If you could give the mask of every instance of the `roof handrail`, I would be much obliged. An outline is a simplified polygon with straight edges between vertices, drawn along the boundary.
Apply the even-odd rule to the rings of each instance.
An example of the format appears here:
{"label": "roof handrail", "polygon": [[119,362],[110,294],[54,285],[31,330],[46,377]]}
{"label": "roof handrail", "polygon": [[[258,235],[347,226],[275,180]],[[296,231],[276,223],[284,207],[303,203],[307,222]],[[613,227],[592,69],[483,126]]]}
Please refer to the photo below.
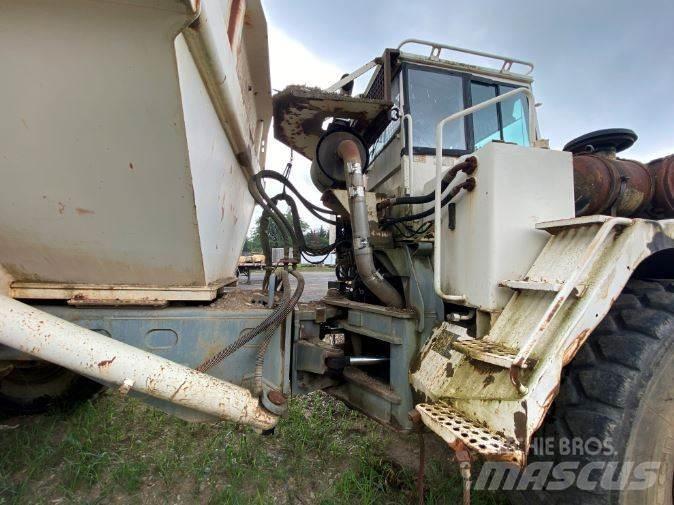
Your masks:
{"label": "roof handrail", "polygon": [[510,73],[513,64],[523,65],[529,69],[524,75],[530,75],[535,67],[532,63],[510,57],[469,49],[457,47],[420,39],[410,38],[402,41],[397,48],[399,51],[405,44],[414,44],[425,45],[431,47],[430,59],[440,60],[440,53],[442,49],[474,55],[502,61],[500,72],[505,73]]}

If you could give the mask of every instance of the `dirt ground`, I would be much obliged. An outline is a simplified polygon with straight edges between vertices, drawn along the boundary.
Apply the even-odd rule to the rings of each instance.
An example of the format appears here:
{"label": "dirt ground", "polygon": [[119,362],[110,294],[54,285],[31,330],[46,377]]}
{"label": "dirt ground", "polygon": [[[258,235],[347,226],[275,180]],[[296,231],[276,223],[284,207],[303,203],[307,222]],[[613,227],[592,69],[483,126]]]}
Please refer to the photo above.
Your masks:
{"label": "dirt ground", "polygon": [[[305,279],[305,287],[300,301],[307,302],[319,299],[325,295],[329,281],[336,280],[334,270],[322,267],[314,269],[305,268],[300,270]],[[246,290],[256,290],[261,289],[264,274],[260,271],[255,271],[251,273],[250,283],[244,275],[239,280],[238,288]],[[291,284],[295,287],[295,280],[291,277]]]}

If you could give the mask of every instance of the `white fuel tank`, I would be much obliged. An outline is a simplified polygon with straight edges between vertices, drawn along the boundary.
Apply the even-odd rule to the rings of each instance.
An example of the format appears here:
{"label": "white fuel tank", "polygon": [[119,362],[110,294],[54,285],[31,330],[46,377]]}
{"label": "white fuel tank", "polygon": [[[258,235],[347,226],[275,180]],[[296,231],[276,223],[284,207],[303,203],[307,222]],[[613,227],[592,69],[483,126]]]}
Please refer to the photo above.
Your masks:
{"label": "white fuel tank", "polygon": [[67,298],[72,294],[60,288],[74,285],[115,289],[119,286],[209,288],[220,286],[233,277],[255,203],[247,190],[247,177],[258,171],[264,160],[264,145],[271,117],[271,106],[266,23],[259,0],[126,0],[122,3],[102,0],[0,0],[0,59],[2,63],[0,131],[0,266],[11,278],[13,291],[30,286],[33,298]]}
{"label": "white fuel tank", "polygon": [[443,209],[442,230],[442,285],[444,293],[465,296],[469,305],[488,311],[500,311],[513,294],[512,290],[498,286],[499,282],[506,280],[518,280],[525,274],[549,238],[549,234],[535,229],[536,223],[574,217],[574,192],[571,153],[499,143],[490,143],[474,153],[478,160],[478,168],[475,174],[477,185],[473,191],[465,194],[456,202],[454,230],[450,229],[447,210]]}

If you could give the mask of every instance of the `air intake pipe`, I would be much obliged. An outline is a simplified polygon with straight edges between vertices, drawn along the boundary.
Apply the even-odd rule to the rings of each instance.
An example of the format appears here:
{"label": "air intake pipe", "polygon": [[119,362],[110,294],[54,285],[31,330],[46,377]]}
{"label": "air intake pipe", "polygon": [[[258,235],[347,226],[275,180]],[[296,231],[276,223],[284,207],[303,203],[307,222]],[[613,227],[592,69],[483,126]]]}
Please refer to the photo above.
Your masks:
{"label": "air intake pipe", "polygon": [[[384,304],[390,307],[401,308],[405,305],[399,292],[375,269],[372,247],[370,245],[370,230],[365,193],[365,185],[363,171],[363,160],[366,160],[367,152],[361,140],[354,134],[342,127],[326,133],[318,144],[316,159],[321,161],[322,171],[328,170],[332,175],[333,179],[342,179],[348,193],[354,257],[356,268],[361,279],[367,288]],[[336,176],[341,167],[342,176]]]}
{"label": "air intake pipe", "polygon": [[356,141],[350,139],[341,141],[336,151],[344,163],[345,177],[349,199],[349,206],[351,218],[353,249],[354,257],[357,270],[363,282],[374,295],[387,306],[399,308],[403,307],[403,301],[400,295],[394,287],[382,277],[375,267],[373,259],[373,253],[370,243],[370,233],[365,193],[364,179],[359,148]]}

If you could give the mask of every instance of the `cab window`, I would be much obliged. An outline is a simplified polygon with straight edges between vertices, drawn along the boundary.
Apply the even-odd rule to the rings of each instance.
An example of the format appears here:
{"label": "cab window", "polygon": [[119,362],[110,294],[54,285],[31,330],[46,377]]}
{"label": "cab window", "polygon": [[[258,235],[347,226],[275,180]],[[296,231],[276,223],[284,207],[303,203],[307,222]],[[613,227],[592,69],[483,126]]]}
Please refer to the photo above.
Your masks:
{"label": "cab window", "polygon": [[[513,90],[516,86],[482,79],[441,69],[412,65],[407,65],[404,84],[405,112],[412,114],[414,132],[413,136],[414,152],[418,154],[433,154],[435,150],[435,129],[439,121],[455,113]],[[464,118],[446,124],[443,133],[443,151],[445,155],[459,155],[474,151],[492,141],[508,142],[528,146],[527,102],[523,95],[518,95],[505,101],[490,106]]]}
{"label": "cab window", "polygon": [[[432,69],[410,68],[407,73],[407,92],[408,106],[413,118],[413,144],[415,149],[435,149],[435,129],[438,122],[444,118],[465,108],[464,93],[464,79],[460,76]],[[464,121],[455,121],[445,125],[443,132],[443,149],[453,151],[463,151],[467,149]]]}
{"label": "cab window", "polygon": [[[527,105],[526,98],[522,95],[517,95],[503,101],[476,112],[472,116],[475,150],[494,140],[513,143],[525,146],[529,145],[527,118]],[[515,86],[495,83],[487,83],[479,81],[471,81],[471,104],[475,105],[515,89]]]}

